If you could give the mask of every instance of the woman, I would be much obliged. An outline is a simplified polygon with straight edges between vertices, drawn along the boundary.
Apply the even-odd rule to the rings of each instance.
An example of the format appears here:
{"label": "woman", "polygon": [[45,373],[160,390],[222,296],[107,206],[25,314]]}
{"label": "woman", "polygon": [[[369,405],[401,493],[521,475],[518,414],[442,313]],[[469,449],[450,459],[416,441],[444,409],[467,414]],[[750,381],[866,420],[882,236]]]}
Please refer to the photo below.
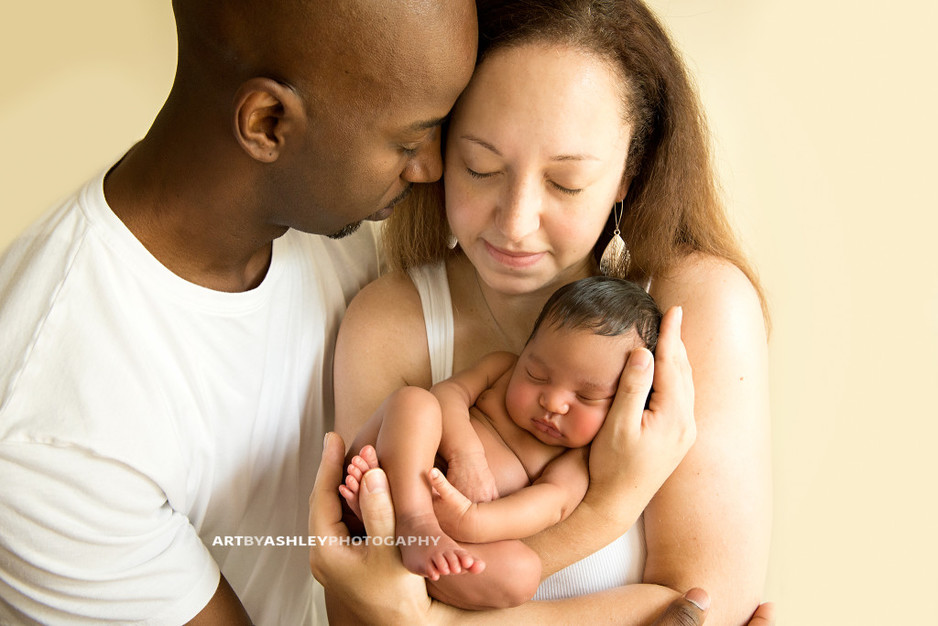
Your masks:
{"label": "woman", "polygon": [[697,442],[645,508],[643,538],[641,523],[628,532],[616,504],[629,498],[628,486],[611,479],[628,459],[610,449],[591,451],[589,505],[554,528],[528,541],[543,559],[545,573],[553,573],[619,539],[588,560],[550,579],[543,595],[565,597],[617,586],[615,593],[596,596],[596,604],[640,618],[655,613],[672,594],[699,584],[714,598],[708,623],[742,623],[758,604],[766,571],[770,518],[769,427],[764,306],[760,288],[729,230],[715,188],[702,119],[694,93],[667,36],[640,1],[558,0],[536,4],[520,1],[479,2],[480,54],[476,73],[452,113],[445,151],[445,214],[437,187],[415,190],[412,207],[397,210],[387,229],[390,258],[401,269],[368,286],[352,304],[341,329],[336,358],[336,430],[348,441],[388,393],[405,384],[426,387],[497,349],[519,352],[544,301],[561,285],[599,272],[599,257],[619,232],[629,251],[603,267],[645,285],[663,310],[679,305],[684,311],[682,336],[693,371]]}

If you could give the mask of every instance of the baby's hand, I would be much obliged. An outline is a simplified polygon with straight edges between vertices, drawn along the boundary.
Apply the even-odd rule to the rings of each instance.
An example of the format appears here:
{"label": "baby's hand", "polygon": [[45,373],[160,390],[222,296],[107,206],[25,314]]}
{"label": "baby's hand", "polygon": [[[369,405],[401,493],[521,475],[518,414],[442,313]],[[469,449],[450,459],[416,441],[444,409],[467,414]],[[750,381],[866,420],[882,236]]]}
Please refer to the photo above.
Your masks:
{"label": "baby's hand", "polygon": [[478,506],[450,484],[439,469],[434,468],[429,471],[429,478],[433,493],[434,512],[443,531],[455,540],[460,541],[474,543],[473,531],[475,527],[475,516]]}
{"label": "baby's hand", "polygon": [[448,465],[446,479],[457,490],[471,502],[486,502],[496,500],[499,496],[494,477],[483,453],[477,454],[459,455],[447,460]]}

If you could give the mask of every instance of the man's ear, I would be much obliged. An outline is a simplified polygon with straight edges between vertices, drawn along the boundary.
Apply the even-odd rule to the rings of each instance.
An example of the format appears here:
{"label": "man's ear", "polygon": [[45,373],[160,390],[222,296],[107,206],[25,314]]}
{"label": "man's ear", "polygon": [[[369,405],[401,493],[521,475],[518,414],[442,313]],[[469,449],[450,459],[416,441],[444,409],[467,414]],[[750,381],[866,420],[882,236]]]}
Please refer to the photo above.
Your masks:
{"label": "man's ear", "polygon": [[259,77],[250,79],[241,85],[235,95],[234,133],[237,140],[248,155],[260,162],[271,163],[277,160],[283,152],[290,137],[298,137],[305,127],[306,120],[305,111],[301,99],[290,87],[272,79]]}

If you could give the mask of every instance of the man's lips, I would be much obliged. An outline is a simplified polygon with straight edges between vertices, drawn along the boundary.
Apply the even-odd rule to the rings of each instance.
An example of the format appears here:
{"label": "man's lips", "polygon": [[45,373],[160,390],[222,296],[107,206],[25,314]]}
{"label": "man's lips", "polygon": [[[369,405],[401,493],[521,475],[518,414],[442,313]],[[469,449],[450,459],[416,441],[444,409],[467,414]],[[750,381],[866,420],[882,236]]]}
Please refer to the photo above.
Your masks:
{"label": "man's lips", "polygon": [[491,255],[493,259],[502,264],[514,268],[526,268],[531,266],[538,262],[546,253],[543,252],[510,251],[492,245],[488,242],[483,240],[487,251]]}
{"label": "man's lips", "polygon": [[390,217],[393,212],[393,208],[407,197],[412,192],[412,185],[409,184],[394,198],[383,208],[366,218],[371,221],[380,221]]}

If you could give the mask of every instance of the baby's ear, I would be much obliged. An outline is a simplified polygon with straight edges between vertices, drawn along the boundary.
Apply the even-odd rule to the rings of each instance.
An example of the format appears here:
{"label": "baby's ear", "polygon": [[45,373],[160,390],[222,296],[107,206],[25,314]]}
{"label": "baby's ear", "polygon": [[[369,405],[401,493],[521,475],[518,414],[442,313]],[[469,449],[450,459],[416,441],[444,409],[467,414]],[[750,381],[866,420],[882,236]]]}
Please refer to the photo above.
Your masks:
{"label": "baby's ear", "polygon": [[250,79],[241,85],[235,96],[234,134],[237,140],[246,153],[256,160],[265,163],[275,162],[280,156],[290,136],[298,136],[305,129],[306,117],[301,98],[288,86],[272,79],[259,77]]}

